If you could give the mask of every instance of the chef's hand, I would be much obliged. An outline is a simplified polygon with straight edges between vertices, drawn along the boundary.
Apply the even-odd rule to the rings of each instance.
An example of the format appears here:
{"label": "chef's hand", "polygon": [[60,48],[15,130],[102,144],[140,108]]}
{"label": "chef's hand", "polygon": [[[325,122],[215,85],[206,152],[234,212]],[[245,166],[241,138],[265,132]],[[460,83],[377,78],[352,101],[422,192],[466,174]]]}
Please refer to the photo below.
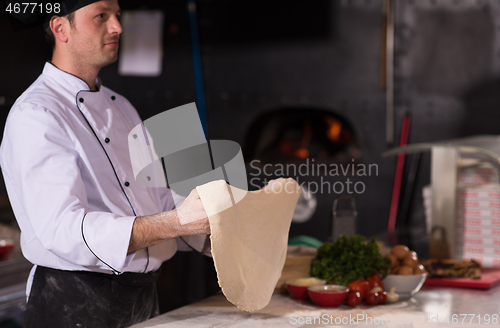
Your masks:
{"label": "chef's hand", "polygon": [[208,218],[200,198],[196,189],[193,189],[189,195],[178,209],[173,210],[152,215],[137,217],[133,225],[129,244],[128,253],[160,243],[166,240],[185,235],[197,235],[210,234],[210,227]]}
{"label": "chef's hand", "polygon": [[177,210],[178,221],[173,222],[180,224],[174,227],[179,231],[180,235],[193,235],[210,234],[210,227],[206,212],[199,195],[196,189],[193,189],[188,196]]}

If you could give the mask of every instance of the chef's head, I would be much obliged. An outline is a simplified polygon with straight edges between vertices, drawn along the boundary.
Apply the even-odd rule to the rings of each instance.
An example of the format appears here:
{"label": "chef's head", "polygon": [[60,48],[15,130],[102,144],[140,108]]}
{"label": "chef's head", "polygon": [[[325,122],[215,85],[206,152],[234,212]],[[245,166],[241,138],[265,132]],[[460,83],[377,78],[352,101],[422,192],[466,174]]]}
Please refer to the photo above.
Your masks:
{"label": "chef's head", "polygon": [[53,45],[53,61],[57,56],[58,60],[69,61],[82,67],[87,67],[91,66],[98,69],[116,61],[118,56],[119,37],[122,32],[122,28],[120,22],[120,8],[118,4],[118,0],[104,0],[100,1],[92,0],[73,0],[72,6],[66,6],[65,10],[61,11],[61,16],[51,16],[45,23],[47,40]]}

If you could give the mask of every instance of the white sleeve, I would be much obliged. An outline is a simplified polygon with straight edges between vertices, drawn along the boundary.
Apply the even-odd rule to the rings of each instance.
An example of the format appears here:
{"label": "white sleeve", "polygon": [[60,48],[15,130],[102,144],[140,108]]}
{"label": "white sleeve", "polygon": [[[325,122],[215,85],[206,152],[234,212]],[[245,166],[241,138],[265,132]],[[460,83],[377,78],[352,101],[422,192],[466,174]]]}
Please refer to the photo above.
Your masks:
{"label": "white sleeve", "polygon": [[76,141],[71,139],[62,121],[44,107],[34,104],[20,104],[9,116],[2,144],[1,159],[2,169],[9,181],[9,195],[14,201],[13,208],[20,225],[26,244],[37,239],[42,246],[51,253],[67,262],[86,267],[96,267],[107,270],[111,268],[120,272],[131,259],[126,257],[135,216],[123,216],[111,213],[90,211],[85,186],[82,180],[78,164],[79,156],[74,146]]}

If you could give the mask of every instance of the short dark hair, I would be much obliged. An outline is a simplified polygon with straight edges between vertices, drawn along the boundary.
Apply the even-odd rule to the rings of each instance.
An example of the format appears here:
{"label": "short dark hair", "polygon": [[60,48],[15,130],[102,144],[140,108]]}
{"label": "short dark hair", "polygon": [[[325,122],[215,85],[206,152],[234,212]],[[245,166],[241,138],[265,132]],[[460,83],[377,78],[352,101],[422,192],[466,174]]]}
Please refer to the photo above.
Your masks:
{"label": "short dark hair", "polygon": [[[48,44],[51,46],[52,50],[56,49],[55,48],[55,37],[49,25],[45,30],[45,38]],[[71,26],[74,27],[75,25],[74,21],[75,13],[76,12],[72,12],[63,17],[67,18]]]}

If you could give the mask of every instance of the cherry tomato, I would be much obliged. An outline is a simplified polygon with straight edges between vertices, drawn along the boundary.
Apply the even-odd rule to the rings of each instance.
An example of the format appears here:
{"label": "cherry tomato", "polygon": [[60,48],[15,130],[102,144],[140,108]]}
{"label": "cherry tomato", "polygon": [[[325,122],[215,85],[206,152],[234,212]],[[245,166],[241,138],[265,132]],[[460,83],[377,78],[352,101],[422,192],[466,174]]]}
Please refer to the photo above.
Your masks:
{"label": "cherry tomato", "polygon": [[382,280],[378,274],[372,274],[372,275],[365,279],[369,282],[370,288],[371,289],[378,286],[382,288],[383,289],[385,289],[383,284]]}
{"label": "cherry tomato", "polygon": [[383,292],[378,292],[379,299],[378,304],[385,304],[387,299],[387,295],[386,291],[381,291]]}
{"label": "cherry tomato", "polygon": [[351,292],[359,292],[361,296],[363,300],[369,292],[370,290],[370,286],[368,282],[366,280],[362,279],[359,279],[352,281],[348,286]]}
{"label": "cherry tomato", "polygon": [[375,293],[369,293],[366,298],[365,301],[370,305],[377,305],[379,302],[379,293],[377,292]]}
{"label": "cherry tomato", "polygon": [[348,296],[347,300],[347,304],[352,307],[354,307],[360,304],[362,300],[361,296],[359,292],[351,292]]}

